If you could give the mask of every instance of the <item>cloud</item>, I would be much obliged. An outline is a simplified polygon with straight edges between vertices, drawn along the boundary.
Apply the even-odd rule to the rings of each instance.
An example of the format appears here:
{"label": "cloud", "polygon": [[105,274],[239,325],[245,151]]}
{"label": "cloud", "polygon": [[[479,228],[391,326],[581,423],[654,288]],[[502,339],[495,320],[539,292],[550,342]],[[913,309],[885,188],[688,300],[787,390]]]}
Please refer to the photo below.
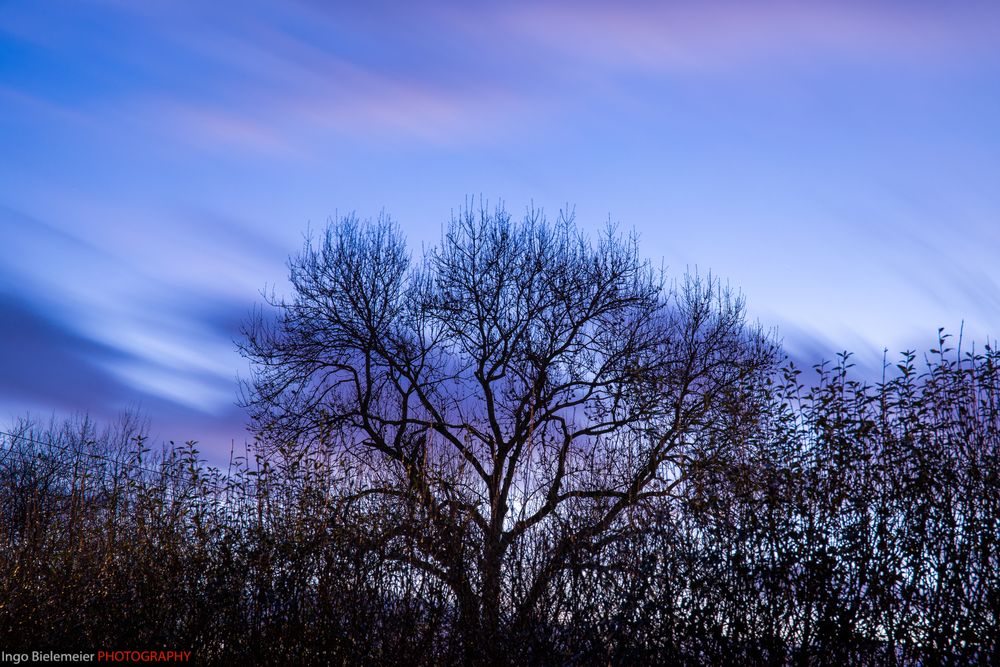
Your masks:
{"label": "cloud", "polygon": [[[815,386],[819,376],[814,367],[825,362],[827,370],[837,363],[839,355],[845,352],[850,354],[848,362],[854,366],[850,369],[851,377],[869,383],[879,382],[882,378],[882,362],[885,349],[876,343],[858,335],[851,335],[837,340],[809,326],[775,317],[778,338],[782,345],[782,350],[790,361],[802,372],[800,378],[806,386]],[[894,360],[893,351],[888,351],[888,361]]]}
{"label": "cloud", "polygon": [[[235,402],[235,372],[230,365],[219,362],[221,370],[206,368],[199,353],[188,359],[180,340],[146,338],[146,347],[130,345],[131,339],[118,344],[93,338],[25,298],[12,294],[0,294],[0,398],[19,403],[37,403],[58,408],[87,409],[103,412],[115,411],[136,400],[160,404],[166,402],[205,414],[212,414]],[[205,321],[206,336],[211,338],[226,332],[228,340],[236,335],[235,323],[227,313],[224,321]],[[190,338],[185,342],[196,347],[206,342]]]}
{"label": "cloud", "polygon": [[[101,31],[83,30],[63,16],[57,16],[58,30],[68,37],[55,43],[44,36],[54,28],[39,15],[24,12],[18,23],[18,38],[33,43],[35,76],[10,82],[6,96],[57,113],[61,110],[76,123],[95,121],[109,127],[149,133],[154,144],[166,140],[204,149],[227,150],[291,159],[309,155],[319,141],[364,139],[379,142],[412,141],[448,146],[495,140],[497,132],[540,110],[528,104],[519,77],[506,78],[502,51],[469,35],[457,34],[444,8],[409,11],[400,6],[384,13],[301,3],[262,5],[249,12],[243,3],[174,4],[98,2],[74,9],[74,16],[89,16],[87,23],[105,26]],[[129,37],[106,39],[117,31]]]}
{"label": "cloud", "polygon": [[[583,85],[592,97],[613,94],[602,79],[635,74],[719,74],[800,67],[813,62],[849,62],[878,67],[882,63],[976,62],[983,53],[997,53],[996,10],[972,3],[955,10],[931,4],[878,2],[767,3],[515,2],[500,4],[430,3],[417,9],[404,5],[354,7],[304,2],[245,6],[227,2],[201,4],[112,2],[87,5],[95,21],[137,35],[130,39],[99,39],[80,30],[71,53],[58,43],[42,42],[62,68],[42,72],[10,93],[49,107],[57,104],[35,89],[51,75],[74,80],[75,98],[57,103],[79,122],[80,111],[113,127],[128,126],[152,134],[154,140],[218,151],[236,151],[292,160],[315,154],[317,146],[360,139],[392,146],[407,141],[450,147],[497,142],[528,124],[559,117],[568,89]],[[18,34],[46,33],[49,24],[22,19]]]}
{"label": "cloud", "polygon": [[924,62],[979,55],[984,50],[996,51],[996,11],[987,4],[967,4],[958,9],[952,6],[912,3],[874,2],[795,2],[609,3],[556,3],[518,3],[513,11],[497,12],[497,20],[507,29],[551,51],[602,68],[632,68],[675,73],[698,73],[743,71],[756,65],[798,66],[815,59],[832,58],[878,65],[878,59]]}
{"label": "cloud", "polygon": [[92,340],[24,299],[12,294],[0,294],[0,396],[25,401],[34,401],[58,407],[79,408],[81,395],[89,396],[95,408],[103,410],[134,397],[133,389],[105,368],[107,363],[126,361],[130,357],[114,347]]}
{"label": "cloud", "polygon": [[225,453],[233,440],[240,444],[247,437],[245,413],[235,405],[236,394],[235,377],[191,370],[148,356],[142,356],[84,334],[37,303],[16,294],[0,293],[0,404],[3,408],[0,419],[8,419],[27,412],[68,415],[84,412],[98,419],[109,420],[124,410],[135,410],[151,419],[153,442],[197,440],[205,444],[206,455],[216,464],[224,463]]}
{"label": "cloud", "polygon": [[[151,274],[112,241],[99,246],[12,207],[0,207],[0,220],[6,241],[0,252],[0,402],[11,405],[38,405],[111,414],[137,399],[153,411],[180,414],[222,414],[235,402],[235,353],[232,342],[253,298],[253,291],[214,285],[211,270],[204,281],[178,282],[178,275],[191,273],[192,263],[181,265],[179,272]],[[202,220],[201,252],[188,259],[212,265],[213,248],[233,246],[238,256],[266,253],[272,242],[252,232],[237,240],[236,222],[210,224]],[[194,229],[187,238],[199,237]],[[234,275],[244,272],[231,267]]]}
{"label": "cloud", "polygon": [[[448,49],[425,67],[413,68],[410,61],[441,47],[433,42],[405,43],[414,28],[396,25],[373,14],[360,16],[350,11],[329,12],[302,3],[268,7],[249,14],[225,3],[204,9],[168,11],[140,3],[133,7],[115,7],[113,11],[131,12],[163,49],[162,59],[149,63],[141,52],[119,53],[119,60],[131,60],[142,73],[126,96],[116,96],[115,106],[104,110],[124,122],[145,124],[178,140],[203,147],[234,148],[280,157],[305,156],[318,140],[361,136],[369,140],[412,140],[454,146],[471,138],[489,139],[490,130],[522,111],[519,95],[498,81],[478,78],[470,61],[480,61],[483,55]],[[377,45],[364,42],[357,27],[382,38]],[[422,35],[432,40],[445,38],[445,34]],[[468,72],[469,76],[456,76],[456,70]]]}

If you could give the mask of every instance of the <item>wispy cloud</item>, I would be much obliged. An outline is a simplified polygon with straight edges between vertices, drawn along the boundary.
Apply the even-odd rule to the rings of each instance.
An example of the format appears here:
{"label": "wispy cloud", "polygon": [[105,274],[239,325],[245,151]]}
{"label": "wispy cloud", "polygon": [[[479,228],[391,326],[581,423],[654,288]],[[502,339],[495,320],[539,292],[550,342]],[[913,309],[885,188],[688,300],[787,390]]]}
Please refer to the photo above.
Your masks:
{"label": "wispy cloud", "polygon": [[[103,20],[133,30],[155,48],[140,48],[135,39],[55,42],[38,36],[38,47],[80,60],[58,75],[78,77],[88,111],[113,123],[132,123],[194,147],[234,148],[273,156],[300,157],[322,142],[345,137],[388,142],[412,140],[448,146],[495,141],[524,121],[548,113],[553,95],[581,70],[681,74],[732,73],[803,66],[819,60],[866,64],[971,62],[999,48],[998,10],[986,4],[967,4],[957,13],[940,4],[880,2],[537,3],[521,2],[475,5],[436,3],[420,9],[395,5],[381,13],[315,3],[262,4],[247,12],[242,4],[96,3]],[[19,40],[49,31],[51,26],[37,19],[12,22]],[[38,103],[56,105],[35,92],[7,88]],[[79,113],[72,100],[58,102],[69,113]],[[98,69],[100,62],[117,62],[117,70]]]}
{"label": "wispy cloud", "polygon": [[[400,40],[406,32],[402,26],[386,30],[385,41],[376,45],[374,55],[363,48],[344,48],[355,20],[348,11],[331,12],[300,4],[262,6],[259,13],[245,13],[242,6],[219,3],[206,8],[140,3],[99,3],[98,8],[111,21],[124,22],[138,30],[156,50],[141,49],[131,40],[61,45],[42,40],[35,46],[57,53],[71,49],[81,62],[53,76],[75,76],[86,84],[76,100],[61,99],[58,104],[78,114],[80,106],[111,124],[138,127],[191,147],[233,149],[286,157],[301,157],[322,141],[345,137],[388,142],[406,140],[446,145],[492,141],[498,131],[528,109],[519,93],[499,80],[476,78],[473,62],[466,63],[469,76],[455,76],[455,50],[447,49],[434,65],[414,69],[410,62],[414,56]],[[95,71],[84,63],[105,60],[127,65],[111,71]],[[485,54],[469,51],[470,61],[481,61]],[[30,37],[31,27],[21,25],[17,34]],[[36,33],[48,29],[41,21],[34,26]],[[442,25],[442,45],[449,38]],[[437,47],[421,46],[425,54]]]}
{"label": "wispy cloud", "polygon": [[[22,318],[24,327],[3,329],[13,375],[0,376],[1,406],[23,397],[43,404],[100,407],[138,396],[162,421],[178,415],[176,434],[186,438],[183,426],[234,415],[227,393],[242,362],[231,347],[240,320],[266,284],[284,285],[283,259],[298,246],[302,229],[344,206],[367,214],[387,205],[418,240],[467,192],[577,204],[599,220],[608,213],[643,232],[647,254],[710,266],[732,278],[784,331],[789,349],[808,365],[843,348],[863,350],[899,349],[917,325],[927,341],[938,325],[996,321],[995,242],[1000,9],[994,3],[848,2],[398,2],[91,0],[47,0],[4,7],[0,21],[0,202],[0,289],[8,318]],[[29,375],[30,366],[66,373],[66,382]],[[935,247],[942,224],[957,228],[945,250]],[[891,195],[896,190],[918,194],[911,204]]]}
{"label": "wispy cloud", "polygon": [[101,410],[129,395],[129,387],[104,368],[103,363],[123,359],[126,355],[115,348],[82,336],[70,326],[48,315],[29,302],[15,295],[0,295],[0,368],[0,396],[26,401],[40,401],[53,407],[77,407],[80,391],[88,387],[97,403],[94,407]]}
{"label": "wispy cloud", "polygon": [[[71,396],[90,396],[90,409],[100,413],[132,394],[157,403],[169,402],[188,410],[212,415],[231,406],[235,398],[233,338],[237,335],[239,320],[247,312],[253,291],[241,292],[228,282],[213,290],[211,280],[184,281],[174,272],[156,269],[151,276],[143,265],[113,249],[89,242],[39,218],[0,205],[0,229],[4,230],[5,245],[0,250],[0,315],[2,344],[0,394],[59,407]],[[202,223],[205,254],[232,238],[231,232],[212,233],[213,224]],[[266,245],[266,241],[249,234],[236,246],[249,256],[248,246]],[[212,266],[207,256],[198,266]]]}
{"label": "wispy cloud", "polygon": [[819,59],[836,59],[874,64],[876,60],[925,62],[980,55],[984,50],[997,51],[996,8],[982,2],[955,13],[950,5],[884,2],[752,2],[655,3],[637,2],[607,3],[518,3],[513,11],[497,12],[497,19],[503,27],[555,53],[603,68],[632,68],[690,74],[741,71],[760,65],[794,67]]}

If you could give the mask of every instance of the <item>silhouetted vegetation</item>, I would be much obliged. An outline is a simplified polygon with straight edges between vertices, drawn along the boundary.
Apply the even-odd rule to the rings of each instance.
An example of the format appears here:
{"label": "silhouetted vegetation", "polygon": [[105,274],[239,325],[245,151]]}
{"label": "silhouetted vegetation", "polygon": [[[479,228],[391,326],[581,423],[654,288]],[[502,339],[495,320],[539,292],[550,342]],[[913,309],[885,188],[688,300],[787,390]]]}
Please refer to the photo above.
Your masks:
{"label": "silhouetted vegetation", "polygon": [[291,261],[294,296],[249,323],[243,350],[256,366],[245,396],[258,442],[224,472],[206,467],[192,443],[151,452],[142,423],[130,417],[103,431],[87,420],[45,425],[24,419],[0,439],[0,645],[16,649],[184,648],[201,661],[322,664],[1000,664],[1000,352],[951,350],[947,334],[921,361],[908,351],[878,384],[855,378],[846,352],[805,381],[760,331],[743,323],[742,302],[708,278],[669,283],[612,230],[592,245],[565,219],[553,225],[534,215],[515,225],[502,210],[462,213],[438,247],[414,264],[392,224],[345,219]]}

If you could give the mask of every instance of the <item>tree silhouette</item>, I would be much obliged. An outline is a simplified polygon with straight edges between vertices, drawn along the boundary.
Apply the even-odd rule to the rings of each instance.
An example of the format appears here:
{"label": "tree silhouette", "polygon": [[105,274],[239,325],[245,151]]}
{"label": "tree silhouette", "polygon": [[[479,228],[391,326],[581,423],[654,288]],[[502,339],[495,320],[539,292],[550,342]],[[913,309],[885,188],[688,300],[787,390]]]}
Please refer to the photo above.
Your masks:
{"label": "tree silhouette", "polygon": [[412,262],[397,226],[384,216],[371,223],[348,217],[331,224],[319,242],[310,240],[290,264],[293,296],[269,300],[278,317],[259,311],[246,326],[242,351],[254,368],[243,398],[259,438],[273,447],[321,444],[350,458],[353,468],[352,493],[367,518],[372,547],[410,576],[433,578],[447,588],[468,660],[502,659],[503,637],[527,636],[544,617],[558,623],[553,614],[566,594],[565,573],[615,568],[613,545],[643,532],[644,516],[673,493],[696,461],[710,460],[719,444],[734,438],[718,436],[753,420],[755,391],[772,367],[775,349],[764,334],[745,323],[742,301],[710,279],[688,277],[673,285],[638,254],[637,242],[610,229],[590,243],[565,214],[553,224],[531,209],[516,224],[503,208],[467,208],[451,221],[439,245]]}

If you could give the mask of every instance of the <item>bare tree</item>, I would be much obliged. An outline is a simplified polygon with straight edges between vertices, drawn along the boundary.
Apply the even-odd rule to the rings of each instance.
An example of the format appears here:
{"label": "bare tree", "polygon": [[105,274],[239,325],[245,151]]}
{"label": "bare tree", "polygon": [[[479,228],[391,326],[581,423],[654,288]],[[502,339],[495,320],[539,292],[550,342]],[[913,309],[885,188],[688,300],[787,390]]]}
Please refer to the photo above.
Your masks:
{"label": "bare tree", "polygon": [[709,278],[688,277],[674,284],[639,255],[637,240],[608,229],[595,243],[588,240],[565,214],[552,224],[534,210],[516,224],[502,207],[493,211],[468,208],[452,219],[439,245],[412,262],[398,227],[387,218],[363,222],[352,216],[337,221],[290,262],[291,298],[267,300],[278,316],[260,310],[246,325],[241,350],[254,367],[243,396],[260,440],[277,445],[318,443],[341,452],[353,472],[353,482],[341,491],[369,512],[366,537],[381,556],[396,561],[404,574],[438,580],[450,591],[467,660],[486,661],[499,654],[502,634],[525,632],[543,617],[556,624],[567,573],[615,566],[607,555],[616,541],[643,528],[636,518],[676,489],[696,455],[710,455],[715,442],[733,442],[733,429],[751,418],[750,388],[771,370],[775,347],[757,328],[746,326],[742,301]]}

